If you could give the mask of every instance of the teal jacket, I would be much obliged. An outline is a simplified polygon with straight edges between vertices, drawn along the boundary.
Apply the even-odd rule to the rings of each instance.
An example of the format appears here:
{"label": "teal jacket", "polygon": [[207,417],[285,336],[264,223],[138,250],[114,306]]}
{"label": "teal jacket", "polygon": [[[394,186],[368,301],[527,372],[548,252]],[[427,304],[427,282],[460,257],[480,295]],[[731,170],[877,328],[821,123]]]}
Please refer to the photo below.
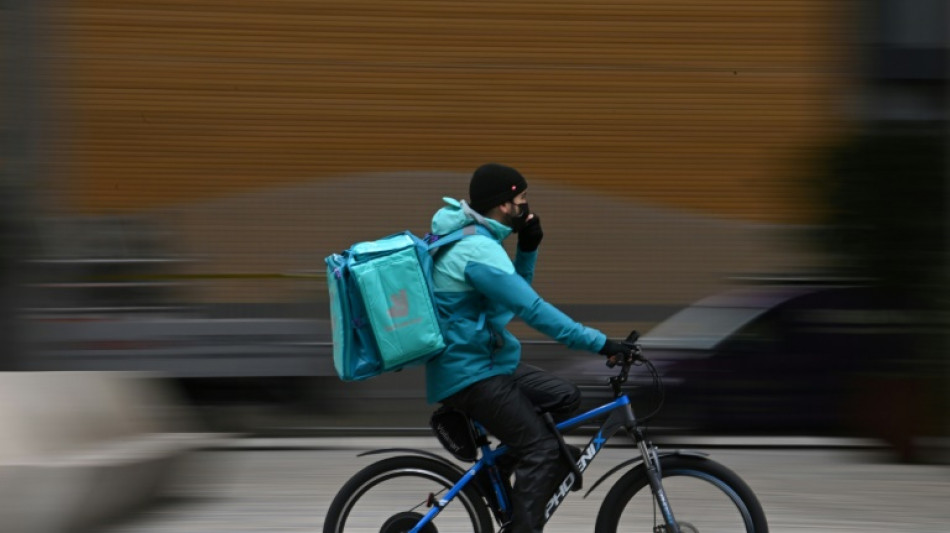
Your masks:
{"label": "teal jacket", "polygon": [[530,326],[551,338],[572,348],[598,352],[605,344],[606,336],[601,332],[578,323],[541,298],[530,286],[538,253],[518,251],[513,264],[501,243],[511,232],[511,228],[491,219],[483,218],[462,202],[446,198],[447,205],[438,211],[432,219],[432,233],[440,236],[477,223],[488,228],[493,237],[478,233],[467,237],[449,246],[436,257],[433,279],[437,309],[443,324],[447,348],[426,364],[427,399],[431,403],[438,402],[472,384],[492,376],[512,373],[520,361],[521,347],[516,337],[506,330],[506,325],[517,315]]}

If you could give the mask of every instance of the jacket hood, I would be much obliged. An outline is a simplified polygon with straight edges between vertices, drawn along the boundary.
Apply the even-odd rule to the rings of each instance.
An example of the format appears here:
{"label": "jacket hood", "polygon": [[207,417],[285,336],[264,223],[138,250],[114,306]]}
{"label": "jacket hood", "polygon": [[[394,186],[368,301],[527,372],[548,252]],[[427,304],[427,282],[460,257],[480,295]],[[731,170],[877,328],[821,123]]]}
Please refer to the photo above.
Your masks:
{"label": "jacket hood", "polygon": [[461,201],[447,197],[443,199],[446,205],[437,211],[432,219],[431,230],[433,234],[444,235],[474,223],[487,227],[499,242],[512,233],[511,228],[495,220],[483,217],[475,211],[463,200]]}

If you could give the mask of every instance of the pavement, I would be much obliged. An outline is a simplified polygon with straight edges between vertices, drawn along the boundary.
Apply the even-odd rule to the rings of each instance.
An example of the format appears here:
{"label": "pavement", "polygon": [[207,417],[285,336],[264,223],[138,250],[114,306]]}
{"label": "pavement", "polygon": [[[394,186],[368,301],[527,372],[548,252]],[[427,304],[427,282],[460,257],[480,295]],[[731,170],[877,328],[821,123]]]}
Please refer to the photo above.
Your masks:
{"label": "pavement", "polygon": [[[792,438],[772,438],[768,441],[733,438],[701,439],[684,437],[682,442],[666,442],[663,447],[696,448],[709,452],[713,458],[738,472],[753,488],[765,508],[772,532],[934,533],[950,531],[950,465],[895,464],[889,451],[871,441]],[[198,478],[197,469],[189,480],[187,467],[180,485],[168,498],[102,530],[98,533],[214,533],[314,532],[321,530],[330,499],[350,476],[379,457],[357,457],[359,451],[388,447],[416,447],[439,453],[438,443],[431,437],[342,437],[237,439],[216,448],[199,452],[192,459],[217,469],[218,475]],[[609,483],[584,498],[573,492],[546,528],[547,533],[589,532]],[[585,477],[593,480],[634,453],[630,447],[607,446],[592,464]]]}

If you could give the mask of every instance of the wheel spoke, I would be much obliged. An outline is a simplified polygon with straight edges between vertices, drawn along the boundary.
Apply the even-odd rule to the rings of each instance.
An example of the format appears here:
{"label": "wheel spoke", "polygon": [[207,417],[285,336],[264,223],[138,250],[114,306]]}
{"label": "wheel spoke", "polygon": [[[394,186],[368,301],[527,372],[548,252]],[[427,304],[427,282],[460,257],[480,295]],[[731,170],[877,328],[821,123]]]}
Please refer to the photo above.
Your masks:
{"label": "wheel spoke", "polygon": [[[451,467],[428,459],[408,456],[392,458],[375,463],[361,471],[344,486],[331,505],[324,528],[325,533],[398,533],[410,529],[430,510],[429,501],[436,500],[458,481],[460,473]],[[423,529],[423,533],[466,533],[491,531],[491,518],[482,501],[470,488],[462,491]]]}
{"label": "wheel spoke", "polygon": [[[662,485],[681,533],[767,533],[767,525],[761,507],[751,490],[734,473],[718,464],[702,458],[669,456],[661,459],[663,476]],[[596,533],[614,533],[621,530],[627,533],[666,533],[672,530],[664,522],[642,466],[638,467],[621,478],[606,497],[597,521]]]}

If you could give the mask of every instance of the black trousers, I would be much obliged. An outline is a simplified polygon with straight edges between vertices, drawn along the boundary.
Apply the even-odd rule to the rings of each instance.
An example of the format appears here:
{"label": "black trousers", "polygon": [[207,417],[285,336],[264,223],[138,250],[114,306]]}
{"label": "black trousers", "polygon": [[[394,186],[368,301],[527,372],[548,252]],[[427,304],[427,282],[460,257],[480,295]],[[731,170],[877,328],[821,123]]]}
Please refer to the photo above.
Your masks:
{"label": "black trousers", "polygon": [[514,471],[516,480],[513,490],[513,515],[511,532],[539,532],[543,531],[545,507],[557,484],[569,468],[561,456],[557,438],[539,415],[539,411],[552,413],[556,420],[568,418],[580,405],[580,391],[574,384],[530,365],[521,364],[512,375],[495,376],[476,383],[445,399],[443,403],[463,411],[483,425],[490,433],[513,449],[518,461]]}

